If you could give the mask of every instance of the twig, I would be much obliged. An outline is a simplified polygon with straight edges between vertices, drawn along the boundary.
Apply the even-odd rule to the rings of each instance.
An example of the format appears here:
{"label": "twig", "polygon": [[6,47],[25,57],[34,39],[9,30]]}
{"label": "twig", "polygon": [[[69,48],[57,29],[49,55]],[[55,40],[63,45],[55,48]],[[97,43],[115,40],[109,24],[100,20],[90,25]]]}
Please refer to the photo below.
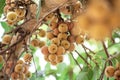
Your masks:
{"label": "twig", "polygon": [[99,66],[97,62],[92,59],[91,55],[89,55],[87,51],[86,50],[86,49],[83,45],[82,43],[82,46],[86,54],[89,58],[91,60],[98,66]]}
{"label": "twig", "polygon": [[[104,42],[102,40],[102,44],[105,52],[108,59],[110,58],[110,56],[108,52]],[[109,61],[109,65],[112,65],[112,63],[113,62]]]}
{"label": "twig", "polygon": [[80,56],[78,57],[82,58],[85,63],[87,63],[88,66],[92,67],[83,56],[82,57],[76,49],[75,52]]}
{"label": "twig", "polygon": [[104,74],[107,64],[107,62],[105,62],[104,67],[99,79],[97,80],[103,80]]}
{"label": "twig", "polygon": [[72,53],[70,53],[72,57],[80,69],[81,71],[82,69],[78,62],[74,57]]}
{"label": "twig", "polygon": [[90,51],[91,53],[96,54],[95,52],[88,48],[84,45],[82,43],[82,46]]}

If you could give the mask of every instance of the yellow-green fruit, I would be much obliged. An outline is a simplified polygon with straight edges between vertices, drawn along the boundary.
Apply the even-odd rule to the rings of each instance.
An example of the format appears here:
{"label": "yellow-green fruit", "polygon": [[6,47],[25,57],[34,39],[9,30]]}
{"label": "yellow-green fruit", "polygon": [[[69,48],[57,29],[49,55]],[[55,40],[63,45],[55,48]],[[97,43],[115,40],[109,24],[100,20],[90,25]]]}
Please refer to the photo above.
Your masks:
{"label": "yellow-green fruit", "polygon": [[70,45],[69,41],[65,40],[62,40],[61,43],[61,47],[62,45],[65,49],[69,49]]}
{"label": "yellow-green fruit", "polygon": [[80,44],[84,42],[84,38],[83,37],[79,35],[80,36],[77,36],[75,40],[77,44]]}
{"label": "yellow-green fruit", "polygon": [[32,55],[28,53],[26,53],[23,58],[25,62],[31,62],[32,58]]}
{"label": "yellow-green fruit", "polygon": [[65,48],[62,46],[58,46],[58,49],[56,54],[59,55],[63,55],[65,52]]}
{"label": "yellow-green fruit", "polygon": [[16,14],[17,12],[18,17],[24,17],[26,13],[26,10],[21,8],[16,8],[18,9],[15,9]]}
{"label": "yellow-green fruit", "polygon": [[50,41],[54,44],[59,45],[60,44],[60,40],[58,38],[54,38]]}
{"label": "yellow-green fruit", "polygon": [[50,54],[48,57],[48,58],[50,61],[51,62],[56,61],[57,56],[55,55],[57,54]]}
{"label": "yellow-green fruit", "polygon": [[66,33],[59,33],[57,37],[58,37],[59,40],[66,40],[68,36]]}
{"label": "yellow-green fruit", "polygon": [[114,75],[115,70],[113,66],[109,66],[107,67],[106,67],[105,71],[105,75],[108,77],[113,77]]}
{"label": "yellow-green fruit", "polygon": [[63,55],[57,55],[57,57],[56,62],[59,63],[63,61]]}
{"label": "yellow-green fruit", "polygon": [[15,12],[8,12],[6,18],[7,16],[7,20],[11,22],[15,22],[17,19],[17,13]]}
{"label": "yellow-green fruit", "polygon": [[58,27],[59,32],[63,33],[68,31],[68,25],[65,23],[60,23]]}
{"label": "yellow-green fruit", "polygon": [[51,44],[48,48],[49,53],[54,54],[57,52],[57,45],[53,44]]}
{"label": "yellow-green fruit", "polygon": [[17,64],[15,67],[15,72],[20,73],[24,71],[23,65],[21,64]]}
{"label": "yellow-green fruit", "polygon": [[39,44],[40,40],[38,39],[34,39],[31,41],[31,45],[35,47],[39,47]]}
{"label": "yellow-green fruit", "polygon": [[3,44],[9,44],[11,42],[12,36],[10,35],[4,35],[2,41]]}
{"label": "yellow-green fruit", "polygon": [[0,63],[3,63],[4,60],[2,55],[0,55]]}
{"label": "yellow-green fruit", "polygon": [[41,37],[45,37],[46,35],[46,34],[45,30],[41,29],[39,29],[39,31],[38,35]]}
{"label": "yellow-green fruit", "polygon": [[26,78],[31,78],[32,76],[32,74],[29,70],[25,75]]}

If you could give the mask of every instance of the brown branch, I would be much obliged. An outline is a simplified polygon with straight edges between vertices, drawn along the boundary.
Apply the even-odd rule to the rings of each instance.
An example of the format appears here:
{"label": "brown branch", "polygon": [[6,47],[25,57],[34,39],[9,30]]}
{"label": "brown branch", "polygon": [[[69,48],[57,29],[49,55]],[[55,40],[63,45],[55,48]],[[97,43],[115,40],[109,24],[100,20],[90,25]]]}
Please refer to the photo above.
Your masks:
{"label": "brown branch", "polygon": [[92,67],[82,55],[81,56],[77,50],[74,51],[79,55],[80,59],[81,57],[82,59],[85,63],[87,63],[88,66]]}
{"label": "brown branch", "polygon": [[70,53],[72,57],[80,69],[81,71],[82,69],[78,62],[74,57],[72,53]]}
{"label": "brown branch", "polygon": [[19,43],[23,41],[24,38],[28,35],[30,34],[28,33],[24,33],[24,34],[20,39],[10,46],[4,50],[0,51],[0,54],[4,54],[6,51],[11,49]]}

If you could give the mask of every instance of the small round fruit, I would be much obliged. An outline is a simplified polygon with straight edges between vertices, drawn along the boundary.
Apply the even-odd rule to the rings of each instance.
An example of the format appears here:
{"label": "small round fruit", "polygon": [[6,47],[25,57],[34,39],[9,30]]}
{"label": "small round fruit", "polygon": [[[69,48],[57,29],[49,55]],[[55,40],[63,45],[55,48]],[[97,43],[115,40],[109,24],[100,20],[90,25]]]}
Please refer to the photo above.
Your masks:
{"label": "small round fruit", "polygon": [[72,13],[72,12],[71,8],[72,10],[71,6],[65,5],[64,7],[60,8],[60,12],[66,15],[71,15]]}
{"label": "small round fruit", "polygon": [[41,37],[45,37],[46,35],[46,34],[45,30],[41,29],[39,29],[39,31],[38,35]]}
{"label": "small round fruit", "polygon": [[11,22],[15,22],[17,19],[17,13],[15,12],[8,12],[7,15],[7,20]]}
{"label": "small round fruit", "polygon": [[69,49],[70,45],[69,41],[65,40],[62,40],[61,43],[61,47],[62,45],[65,49]]}
{"label": "small round fruit", "polygon": [[6,21],[6,22],[8,25],[12,26],[17,23],[15,22]]}
{"label": "small round fruit", "polygon": [[19,80],[25,80],[25,74],[22,73],[19,78]]}
{"label": "small round fruit", "polygon": [[32,55],[30,53],[26,53],[23,58],[25,62],[31,62],[32,59]]}
{"label": "small round fruit", "polygon": [[23,60],[19,60],[18,59],[17,64],[24,64]]}
{"label": "small round fruit", "polygon": [[51,44],[48,48],[49,53],[54,54],[57,52],[57,45],[53,44]]}
{"label": "small round fruit", "polygon": [[44,57],[45,61],[49,62],[50,61],[48,57],[50,55],[44,55]]}
{"label": "small round fruit", "polygon": [[41,49],[42,54],[45,55],[49,55],[48,47],[47,46],[43,46]]}
{"label": "small round fruit", "polygon": [[59,33],[57,37],[58,37],[59,40],[66,40],[68,36],[66,33]]}
{"label": "small round fruit", "polygon": [[120,70],[118,70],[114,72],[114,77],[116,80],[120,80]]}
{"label": "small round fruit", "polygon": [[55,13],[51,13],[44,18],[45,21],[49,21],[52,20],[52,19],[55,15]]}
{"label": "small round fruit", "polygon": [[43,48],[41,47],[45,46],[45,42],[44,41],[40,41],[39,44],[39,48]]}
{"label": "small round fruit", "polygon": [[120,63],[117,63],[116,65],[116,69],[120,69]]}
{"label": "small round fruit", "polygon": [[20,73],[24,71],[23,65],[21,64],[17,64],[15,67],[15,72]]}
{"label": "small round fruit", "polygon": [[3,63],[4,60],[2,55],[0,55],[0,63]]}
{"label": "small round fruit", "polygon": [[57,56],[55,55],[57,54],[50,54],[48,57],[48,58],[50,61],[51,62],[56,61]]}
{"label": "small round fruit", "polygon": [[24,17],[26,13],[26,10],[21,8],[16,8],[18,9],[15,9],[16,14],[17,12],[18,17]]}
{"label": "small round fruit", "polygon": [[83,37],[79,35],[79,36],[76,37],[75,42],[78,44],[80,44],[84,42],[84,38]]}
{"label": "small round fruit", "polygon": [[40,40],[38,39],[34,39],[31,41],[31,45],[35,47],[39,47],[39,44]]}
{"label": "small round fruit", "polygon": [[46,34],[48,39],[51,40],[53,37],[54,39],[54,36],[52,32],[47,32],[47,34]]}
{"label": "small round fruit", "polygon": [[58,62],[54,61],[49,62],[53,65],[57,65],[57,63]]}
{"label": "small round fruit", "polygon": [[58,29],[59,28],[55,28],[53,31],[53,34],[56,36],[58,36],[59,32],[60,33]]}
{"label": "small round fruit", "polygon": [[25,75],[26,78],[31,78],[32,76],[32,74],[29,70]]}
{"label": "small round fruit", "polygon": [[59,46],[56,54],[59,55],[63,55],[65,52],[65,48],[63,46]]}
{"label": "small round fruit", "polygon": [[49,26],[51,30],[55,30],[53,29],[57,28],[57,23],[55,22],[50,22]]}
{"label": "small round fruit", "polygon": [[115,70],[113,66],[109,66],[107,67],[106,67],[105,71],[105,75],[108,77],[113,77],[114,75]]}
{"label": "small round fruit", "polygon": [[24,69],[23,73],[26,74],[27,73],[29,69],[29,65],[24,64],[26,65],[24,65]]}
{"label": "small round fruit", "polygon": [[71,43],[75,42],[75,37],[71,35],[69,36],[68,37],[68,41]]}
{"label": "small round fruit", "polygon": [[68,30],[68,25],[65,23],[60,23],[58,27],[58,30],[62,33],[69,31]]}
{"label": "small round fruit", "polygon": [[60,44],[60,40],[58,38],[54,38],[50,41],[54,44],[59,45]]}
{"label": "small round fruit", "polygon": [[63,55],[57,55],[57,57],[56,62],[59,63],[63,61]]}
{"label": "small round fruit", "polygon": [[11,42],[12,36],[11,35],[7,35],[7,34],[3,36],[2,43],[5,44],[9,44]]}
{"label": "small round fruit", "polygon": [[70,51],[70,52],[75,50],[75,45],[72,43],[71,43],[69,48],[68,51]]}
{"label": "small round fruit", "polygon": [[19,78],[19,74],[15,72],[14,71],[11,75],[11,79],[14,80],[20,79]]}

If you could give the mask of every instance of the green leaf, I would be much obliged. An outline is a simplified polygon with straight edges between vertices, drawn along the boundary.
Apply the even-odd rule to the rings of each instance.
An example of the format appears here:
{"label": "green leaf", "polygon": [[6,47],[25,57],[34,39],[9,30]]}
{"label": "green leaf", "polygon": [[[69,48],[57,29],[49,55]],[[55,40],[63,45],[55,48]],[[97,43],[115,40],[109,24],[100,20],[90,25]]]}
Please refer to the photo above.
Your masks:
{"label": "green leaf", "polygon": [[67,65],[64,63],[59,63],[61,64],[57,65],[57,72],[60,73],[61,73],[66,69]]}
{"label": "green leaf", "polygon": [[80,72],[80,74],[78,75],[76,80],[91,80],[89,79],[88,79],[87,72]]}
{"label": "green leaf", "polygon": [[5,0],[0,0],[0,18],[3,13],[3,9],[5,5]]}
{"label": "green leaf", "polygon": [[12,27],[10,26],[5,22],[1,22],[1,24],[3,28],[5,31],[6,32],[8,32],[12,30]]}

